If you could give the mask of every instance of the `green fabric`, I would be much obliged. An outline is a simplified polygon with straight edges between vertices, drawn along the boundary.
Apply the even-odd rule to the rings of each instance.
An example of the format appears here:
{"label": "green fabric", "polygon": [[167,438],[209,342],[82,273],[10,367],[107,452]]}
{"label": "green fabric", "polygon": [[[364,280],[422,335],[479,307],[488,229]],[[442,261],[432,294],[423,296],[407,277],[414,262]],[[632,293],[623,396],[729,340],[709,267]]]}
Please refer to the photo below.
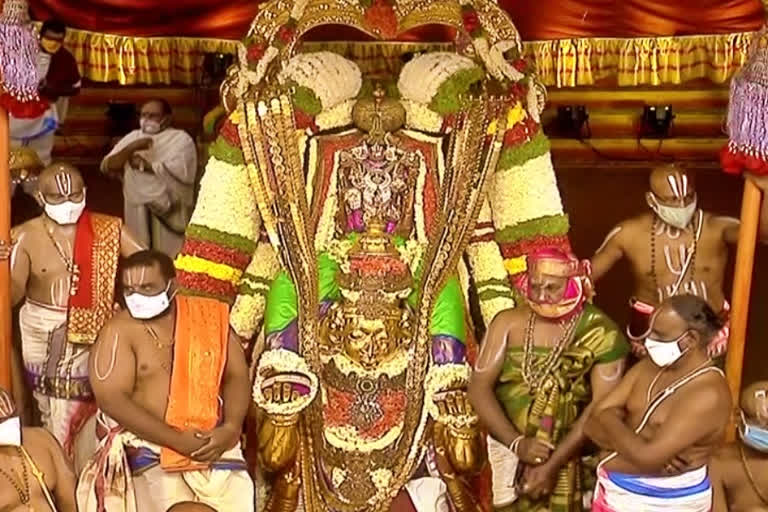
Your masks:
{"label": "green fabric", "polygon": [[[449,335],[464,343],[466,337],[463,296],[458,278],[453,276],[447,282],[438,296],[432,316],[430,332],[432,336]],[[278,273],[271,285],[266,297],[265,320],[265,334],[271,334],[284,329],[298,317],[298,299],[296,289],[287,272],[283,270]],[[318,297],[320,301],[337,301],[341,299],[341,292],[336,279],[340,269],[339,264],[326,253],[321,253],[318,257]],[[407,299],[413,308],[417,305],[418,298],[415,292]]]}
{"label": "green fabric", "polygon": [[537,236],[563,236],[567,234],[569,229],[569,219],[568,215],[555,215],[542,217],[507,227],[501,230],[497,230],[495,238],[498,243],[507,244],[517,243],[519,241]]}
{"label": "green fabric", "polygon": [[[622,332],[616,324],[594,305],[587,304],[584,308],[572,341],[539,390],[530,390],[522,376],[523,346],[509,346],[495,393],[507,416],[519,432],[556,445],[564,439],[573,424],[591,400],[590,373],[595,365],[613,362],[626,357],[629,352],[629,345]],[[569,512],[581,509],[582,492],[585,488],[581,464],[574,460],[565,465],[559,472],[555,492],[544,500],[533,501],[524,497],[510,506],[500,509],[506,512]],[[548,355],[550,348],[535,349],[536,361],[541,361]]]}
{"label": "green fabric", "polygon": [[430,334],[433,336],[448,335],[464,343],[466,342],[466,336],[464,312],[464,303],[463,296],[458,278],[453,275],[446,283],[438,296],[431,318]]}
{"label": "green fabric", "polygon": [[208,154],[216,159],[237,167],[245,164],[244,158],[241,150],[235,146],[231,145],[224,137],[220,136],[208,147]]}
{"label": "green fabric", "polygon": [[265,312],[264,317],[264,328],[266,336],[282,330],[298,317],[298,299],[296,289],[287,272],[282,269],[274,279],[267,295]]}
{"label": "green fabric", "polygon": [[506,170],[516,166],[520,166],[533,159],[541,156],[547,153],[550,149],[550,141],[540,130],[531,140],[523,144],[504,148],[501,153],[497,167],[500,170]]}

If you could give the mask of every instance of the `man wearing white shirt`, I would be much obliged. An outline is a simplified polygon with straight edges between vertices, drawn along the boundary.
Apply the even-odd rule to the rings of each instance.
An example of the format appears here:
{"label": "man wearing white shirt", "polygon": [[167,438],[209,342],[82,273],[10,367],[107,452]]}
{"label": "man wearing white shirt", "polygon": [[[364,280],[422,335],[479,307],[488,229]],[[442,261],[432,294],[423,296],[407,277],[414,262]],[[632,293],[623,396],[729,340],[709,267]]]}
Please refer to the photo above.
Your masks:
{"label": "man wearing white shirt", "polygon": [[117,174],[123,171],[125,224],[143,243],[174,258],[179,251],[183,242],[184,231],[190,218],[194,204],[194,186],[197,170],[197,150],[193,139],[184,131],[171,127],[172,110],[167,101],[153,98],[141,107],[140,128],[131,132],[123,138],[103,160],[101,166],[102,172]]}

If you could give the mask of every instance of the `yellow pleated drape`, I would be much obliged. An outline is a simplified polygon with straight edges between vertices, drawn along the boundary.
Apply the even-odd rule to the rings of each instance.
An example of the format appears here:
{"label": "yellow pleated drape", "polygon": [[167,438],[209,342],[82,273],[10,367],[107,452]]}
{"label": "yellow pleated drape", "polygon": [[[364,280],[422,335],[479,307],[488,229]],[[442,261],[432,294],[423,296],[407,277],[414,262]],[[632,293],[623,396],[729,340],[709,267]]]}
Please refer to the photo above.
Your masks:
{"label": "yellow pleated drape", "polygon": [[[619,86],[678,84],[697,79],[708,79],[716,83],[726,82],[745,62],[753,32],[731,34],[672,37],[614,38],[583,38],[528,42],[524,44],[525,54],[535,62],[540,79],[548,86],[561,87],[590,86],[603,79],[615,79]],[[200,82],[205,53],[236,53],[237,42],[232,40],[185,38],[150,38],[113,35],[70,29],[64,45],[74,54],[84,78],[98,82],[117,82],[124,85],[144,84],[153,85],[176,83],[192,86]],[[395,73],[402,64],[400,56],[406,53],[448,48],[445,44],[413,43],[327,42],[312,42],[305,45],[305,51],[325,49],[340,53],[357,62],[365,73]]]}

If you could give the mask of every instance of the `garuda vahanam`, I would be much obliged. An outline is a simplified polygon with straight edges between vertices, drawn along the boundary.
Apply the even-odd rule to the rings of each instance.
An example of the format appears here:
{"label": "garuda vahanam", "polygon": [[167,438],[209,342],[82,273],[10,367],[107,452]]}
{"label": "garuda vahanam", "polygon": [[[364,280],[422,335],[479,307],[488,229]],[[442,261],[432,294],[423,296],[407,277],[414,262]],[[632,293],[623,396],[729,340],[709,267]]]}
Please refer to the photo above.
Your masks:
{"label": "garuda vahanam", "polygon": [[[268,2],[257,17],[222,88],[222,102],[228,114],[215,140],[183,251],[176,261],[182,291],[231,302],[231,326],[242,338],[256,337],[253,396],[262,420],[247,442],[259,452],[258,483],[266,510],[348,511],[427,510],[482,510],[487,507],[474,480],[485,462],[485,447],[465,392],[474,350],[474,332],[501,310],[515,306],[514,278],[525,270],[525,254],[545,246],[567,246],[567,225],[539,118],[545,94],[523,57],[518,34],[504,12],[491,0],[377,1],[301,0]],[[448,26],[455,37],[450,51],[426,51],[401,64],[397,44],[380,43],[421,26],[434,23]],[[379,42],[367,43],[362,61],[343,54],[351,46],[338,44],[314,51],[301,38],[314,27],[341,24],[351,25]]]}

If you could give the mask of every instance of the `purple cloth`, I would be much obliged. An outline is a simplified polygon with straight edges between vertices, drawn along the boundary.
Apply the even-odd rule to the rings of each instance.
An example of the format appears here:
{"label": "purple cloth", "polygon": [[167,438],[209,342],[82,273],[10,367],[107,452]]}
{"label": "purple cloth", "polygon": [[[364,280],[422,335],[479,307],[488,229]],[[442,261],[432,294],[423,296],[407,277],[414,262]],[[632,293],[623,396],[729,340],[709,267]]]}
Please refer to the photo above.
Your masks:
{"label": "purple cloth", "polygon": [[458,364],[464,362],[466,357],[466,348],[463,343],[454,337],[446,335],[438,335],[432,337],[432,354],[433,360],[437,365],[446,364]]}

